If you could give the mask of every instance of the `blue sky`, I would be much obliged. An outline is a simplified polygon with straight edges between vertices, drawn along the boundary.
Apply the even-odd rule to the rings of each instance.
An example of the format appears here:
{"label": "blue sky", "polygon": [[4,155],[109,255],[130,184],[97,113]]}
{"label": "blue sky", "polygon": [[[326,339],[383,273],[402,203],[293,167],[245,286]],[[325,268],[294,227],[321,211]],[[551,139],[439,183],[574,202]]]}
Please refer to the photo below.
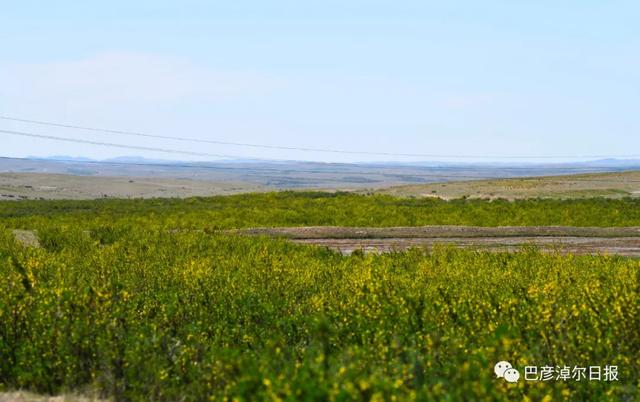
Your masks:
{"label": "blue sky", "polygon": [[[632,1],[359,1],[119,1],[69,1],[43,2],[26,0],[5,5],[0,15],[0,114],[66,123],[235,142],[387,152],[458,155],[621,155],[640,154],[640,4]],[[388,158],[194,144],[47,128],[0,121],[0,128],[101,141],[250,157],[330,161],[389,160],[415,160],[420,158]],[[2,135],[1,156],[68,155],[101,158],[130,154],[169,159],[203,159]]]}

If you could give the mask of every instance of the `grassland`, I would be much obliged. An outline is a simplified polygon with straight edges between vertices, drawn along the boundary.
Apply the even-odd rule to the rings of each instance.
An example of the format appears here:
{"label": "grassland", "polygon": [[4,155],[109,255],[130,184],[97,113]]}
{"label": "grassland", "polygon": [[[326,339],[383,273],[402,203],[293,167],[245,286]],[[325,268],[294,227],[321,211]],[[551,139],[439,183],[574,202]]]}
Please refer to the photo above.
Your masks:
{"label": "grassland", "polygon": [[[583,256],[544,254],[531,247],[516,253],[492,253],[437,247],[432,250],[413,249],[398,253],[345,256],[323,248],[293,244],[283,239],[243,236],[223,231],[238,228],[322,225],[391,227],[433,225],[569,225],[579,227],[627,227],[640,225],[640,199],[619,199],[498,201],[417,199],[318,193],[272,193],[180,200],[29,201],[0,203],[0,388],[7,390],[24,389],[42,394],[57,394],[89,389],[114,400],[322,400],[542,400],[636,400],[640,395],[640,308],[640,261],[616,256]],[[498,360],[509,360],[519,369],[527,365],[618,365],[619,381],[563,381],[507,383],[494,377],[493,366]],[[26,247],[13,235],[15,229],[36,230],[40,247]]]}
{"label": "grassland", "polygon": [[407,197],[436,197],[446,199],[463,198],[461,197],[494,199],[498,198],[509,199],[545,198],[562,199],[589,198],[597,197],[617,199],[627,197],[640,197],[640,171],[630,171],[628,172],[587,174],[487,180],[473,180],[426,184],[408,185],[390,187],[377,190],[376,193]]}

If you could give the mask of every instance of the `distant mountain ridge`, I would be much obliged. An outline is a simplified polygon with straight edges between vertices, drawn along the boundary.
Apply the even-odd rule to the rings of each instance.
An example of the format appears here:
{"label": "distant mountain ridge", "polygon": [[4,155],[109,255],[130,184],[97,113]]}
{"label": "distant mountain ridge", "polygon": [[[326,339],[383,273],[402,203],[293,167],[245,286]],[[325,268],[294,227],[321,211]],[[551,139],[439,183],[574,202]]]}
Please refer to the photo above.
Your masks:
{"label": "distant mountain ridge", "polygon": [[620,159],[612,158],[573,162],[506,162],[502,161],[470,162],[422,161],[408,162],[386,161],[374,161],[350,163],[346,162],[325,162],[292,160],[234,159],[211,161],[200,161],[178,160],[148,158],[134,155],[126,155],[103,159],[97,159],[78,156],[55,155],[46,157],[36,156],[29,156],[25,159],[36,160],[59,161],[111,162],[128,163],[151,163],[174,164],[191,164],[195,165],[216,163],[271,163],[278,164],[287,163],[332,165],[385,166],[412,166],[423,167],[446,166],[460,166],[464,167],[477,166],[514,167],[567,166],[579,166],[584,167],[597,166],[620,167],[640,167],[640,159]]}

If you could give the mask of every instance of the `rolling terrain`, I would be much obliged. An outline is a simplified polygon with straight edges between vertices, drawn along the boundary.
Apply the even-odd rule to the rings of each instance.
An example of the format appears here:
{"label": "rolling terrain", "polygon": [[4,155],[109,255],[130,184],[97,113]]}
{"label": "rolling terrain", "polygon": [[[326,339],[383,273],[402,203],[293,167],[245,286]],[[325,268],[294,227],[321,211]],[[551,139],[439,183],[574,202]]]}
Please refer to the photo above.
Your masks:
{"label": "rolling terrain", "polygon": [[466,197],[471,198],[504,199],[551,198],[560,199],[602,197],[609,198],[640,197],[640,171],[632,171],[603,173],[534,177],[483,180],[469,180],[444,183],[438,183],[397,186],[376,190],[380,193],[404,197],[410,196],[417,197],[436,197],[444,199],[450,199]]}
{"label": "rolling terrain", "polygon": [[[527,385],[529,396],[582,399],[595,395],[601,400],[637,399],[637,338],[638,259],[640,252],[639,172],[593,173],[583,175],[462,181],[459,171],[437,183],[406,186],[346,185],[343,174],[323,172],[314,175],[331,175],[332,184],[311,192],[290,181],[220,180],[152,175],[128,177],[24,172],[0,174],[0,284],[7,290],[0,298],[0,314],[12,323],[0,332],[0,372],[3,376],[0,400],[14,401],[66,400],[164,400],[216,398],[314,400],[423,399],[427,400],[460,399],[472,394],[488,400],[517,399],[522,392],[496,381],[489,367],[505,355],[520,367],[528,363],[603,362],[621,367],[620,383],[556,383],[544,389]],[[295,191],[271,192],[282,185]]]}
{"label": "rolling terrain", "polygon": [[512,199],[534,197],[567,198],[636,196],[640,190],[640,161],[610,160],[567,164],[474,164],[425,162],[412,164],[372,163],[349,164],[284,161],[230,161],[203,163],[148,160],[134,157],[102,161],[74,159],[30,159],[0,158],[0,199],[70,199],[183,197],[221,195],[245,192],[287,190],[353,191],[362,193],[377,192],[400,196],[437,197],[448,199],[464,197]]}
{"label": "rolling terrain", "polygon": [[[563,199],[601,197],[608,198],[640,197],[640,170],[568,175],[509,177],[514,174],[525,175],[549,174],[550,170],[542,169],[494,170],[473,173],[479,178],[470,180],[473,174],[461,168],[449,169],[421,168],[417,171],[394,167],[377,168],[348,165],[329,165],[322,168],[300,167],[291,166],[262,168],[254,166],[235,166],[231,172],[200,171],[194,168],[182,168],[154,171],[151,166],[144,166],[142,170],[112,169],[84,174],[70,173],[11,171],[0,173],[0,199],[60,199],[135,198],[181,198],[199,196],[209,196],[280,190],[352,191],[360,194],[376,193],[402,197],[432,197],[445,199],[466,198],[508,199],[545,198]],[[487,175],[496,175],[495,179],[485,180],[481,178]],[[422,184],[406,184],[417,181]]]}

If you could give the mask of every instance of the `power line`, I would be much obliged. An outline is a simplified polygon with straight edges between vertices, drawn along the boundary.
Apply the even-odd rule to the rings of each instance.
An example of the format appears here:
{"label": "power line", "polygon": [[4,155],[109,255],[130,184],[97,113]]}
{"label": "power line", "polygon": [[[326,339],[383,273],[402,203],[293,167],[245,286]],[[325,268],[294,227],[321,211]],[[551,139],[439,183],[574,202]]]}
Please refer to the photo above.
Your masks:
{"label": "power line", "polygon": [[[142,146],[129,145],[72,138],[7,130],[0,130],[0,134],[4,134],[69,142],[103,146],[127,149],[151,151],[164,153],[206,157],[235,158],[241,157],[231,155],[197,152]],[[417,170],[458,172],[471,171],[501,171],[520,170],[535,174],[535,170],[540,170],[543,174],[557,170],[560,174],[572,171],[584,173],[594,173],[605,170],[605,168],[573,167],[558,167],[554,168],[548,167],[478,167],[436,166],[432,167],[422,166],[404,166],[400,168]],[[405,172],[390,172],[393,166],[360,165],[359,167],[372,169],[376,168],[388,170],[384,172],[376,172],[381,176],[411,177],[430,177],[453,178],[488,179],[504,178],[510,176],[481,176],[445,175],[437,176],[430,174],[420,174]],[[361,174],[368,175],[376,173],[347,171],[346,170],[334,171],[325,169],[313,171],[308,169],[303,169],[299,172],[310,173]],[[200,163],[181,166],[184,167],[203,167]],[[278,162],[273,160],[253,159],[262,162]],[[281,172],[285,169],[269,169],[273,172]],[[253,167],[249,170],[268,170]],[[177,163],[166,166],[178,167]],[[622,169],[612,167],[616,172]],[[68,160],[61,160],[58,162],[71,162]]]}
{"label": "power line", "polygon": [[383,152],[376,152],[310,147],[301,147],[233,142],[216,140],[169,136],[145,133],[127,130],[117,130],[91,127],[79,125],[58,123],[38,120],[18,118],[9,116],[0,115],[0,119],[9,121],[63,128],[141,137],[162,139],[186,142],[236,146],[267,149],[288,150],[311,152],[343,154],[377,156],[408,157],[435,158],[470,159],[573,159],[596,158],[633,158],[640,157],[640,154],[630,155],[559,155],[553,156],[543,155],[522,155],[518,156],[512,155],[466,155],[444,154],[401,153]]}
{"label": "power line", "polygon": [[143,146],[129,145],[78,139],[31,133],[7,130],[0,130],[0,133],[19,136],[46,139],[60,141],[86,144],[104,146],[118,148],[159,152],[171,154],[177,154],[194,156],[207,157],[234,158],[239,158],[236,156],[228,155],[176,150]]}
{"label": "power line", "polygon": [[[63,137],[19,131],[7,130],[0,130],[0,134],[4,134],[35,138],[47,139],[51,140],[94,145],[136,150],[152,151],[173,154],[205,157],[209,157],[238,159],[242,157],[231,155],[186,151],[173,149],[121,144]],[[560,172],[575,171],[588,173],[593,172],[597,172],[598,168],[580,167],[505,167],[466,167],[444,166],[425,167],[423,166],[414,167],[410,166],[404,166],[405,169],[452,171],[480,171],[485,170],[494,171],[499,170],[512,171],[523,170],[531,173],[537,169],[546,172],[556,170]],[[364,168],[375,168],[390,169],[390,166],[369,165]],[[405,173],[397,172],[399,173],[387,173],[387,175],[401,175],[407,177],[412,175]],[[264,162],[277,162],[273,160],[254,158],[254,160]],[[324,173],[336,173],[343,174],[348,172],[342,171],[332,172],[325,169]],[[424,176],[419,174],[413,174],[414,178]],[[501,177],[499,176],[490,176],[493,177]]]}

